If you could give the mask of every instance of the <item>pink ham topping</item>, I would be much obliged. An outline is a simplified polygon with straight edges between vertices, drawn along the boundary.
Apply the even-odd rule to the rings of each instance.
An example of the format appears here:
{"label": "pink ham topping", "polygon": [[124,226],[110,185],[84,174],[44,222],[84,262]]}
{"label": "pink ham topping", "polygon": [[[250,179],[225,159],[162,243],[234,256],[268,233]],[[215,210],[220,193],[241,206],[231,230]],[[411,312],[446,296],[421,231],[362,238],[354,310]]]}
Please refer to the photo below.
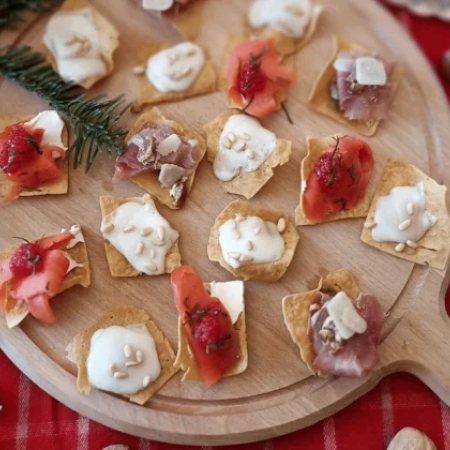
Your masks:
{"label": "pink ham topping", "polygon": [[379,86],[369,86],[358,84],[355,78],[355,62],[357,58],[365,55],[354,52],[340,52],[336,60],[339,61],[340,70],[337,73],[336,83],[335,87],[340,109],[344,112],[346,118],[353,120],[381,120],[385,118],[387,114],[389,106],[389,101],[392,85],[391,78],[396,63],[380,60],[384,65],[387,77],[387,84]]}
{"label": "pink ham topping", "polygon": [[329,316],[328,311],[324,306],[327,301],[331,299],[330,295],[319,293],[316,302],[318,310],[314,311],[314,306],[311,313],[308,333],[312,340],[316,357],[313,363],[315,367],[329,373],[340,376],[355,377],[363,377],[379,366],[379,359],[378,350],[384,315],[382,308],[378,300],[372,295],[360,293],[354,304],[358,313],[367,323],[367,330],[362,334],[355,333],[349,340],[335,340],[335,333],[332,327],[324,327],[324,323]]}
{"label": "pink ham topping", "polygon": [[159,180],[163,186],[169,188],[182,178],[188,177],[197,168],[202,156],[197,142],[175,134],[173,130],[168,125],[156,126],[147,122],[137,134],[133,135],[128,141],[124,154],[116,159],[116,170],[112,181],[128,179],[139,174],[159,172],[164,176]]}

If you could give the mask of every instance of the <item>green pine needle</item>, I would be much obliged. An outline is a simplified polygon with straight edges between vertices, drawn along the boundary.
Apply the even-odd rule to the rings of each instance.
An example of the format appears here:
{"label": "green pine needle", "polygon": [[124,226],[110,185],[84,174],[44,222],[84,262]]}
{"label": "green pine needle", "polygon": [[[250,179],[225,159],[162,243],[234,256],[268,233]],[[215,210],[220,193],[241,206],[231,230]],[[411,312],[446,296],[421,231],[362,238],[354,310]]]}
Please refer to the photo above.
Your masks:
{"label": "green pine needle", "polygon": [[4,28],[14,28],[20,22],[24,21],[20,14],[21,12],[30,11],[40,13],[45,12],[49,12],[53,6],[59,4],[62,0],[0,0],[0,30]]}
{"label": "green pine needle", "polygon": [[0,48],[0,74],[13,81],[27,90],[34,93],[47,102],[50,107],[65,116],[73,129],[74,141],[67,151],[66,160],[73,156],[73,163],[74,169],[81,164],[86,149],[88,149],[85,158],[85,172],[90,169],[98,153],[105,149],[109,156],[114,151],[116,155],[121,155],[123,148],[123,137],[128,131],[124,126],[118,125],[118,121],[129,108],[130,104],[125,105],[123,95],[109,100],[100,101],[106,97],[102,95],[88,99],[78,86],[73,83],[63,80],[46,61],[41,53],[33,51],[30,47],[24,46],[16,49],[6,48]]}

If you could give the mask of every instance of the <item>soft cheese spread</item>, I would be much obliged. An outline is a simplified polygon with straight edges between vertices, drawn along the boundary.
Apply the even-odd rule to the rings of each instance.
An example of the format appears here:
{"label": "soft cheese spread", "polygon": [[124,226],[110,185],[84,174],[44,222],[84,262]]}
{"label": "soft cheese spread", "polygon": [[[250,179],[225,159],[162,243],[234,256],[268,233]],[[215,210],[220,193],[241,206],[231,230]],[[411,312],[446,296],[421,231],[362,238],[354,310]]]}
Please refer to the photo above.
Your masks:
{"label": "soft cheese spread", "polygon": [[396,242],[404,245],[399,245],[397,251],[403,251],[405,244],[412,248],[417,248],[417,243],[433,225],[437,222],[437,218],[426,211],[425,190],[423,182],[419,182],[414,186],[401,186],[393,188],[387,196],[379,197],[377,201],[374,218],[374,222],[365,224],[366,228],[371,228],[372,239],[379,242]]}
{"label": "soft cheese spread", "polygon": [[104,217],[101,226],[102,236],[112,244],[128,261],[136,271],[150,275],[158,275],[164,273],[166,256],[173,244],[179,238],[179,233],[171,227],[169,223],[157,210],[153,201],[149,196],[144,196],[142,201],[130,201],[121,205],[110,214]]}
{"label": "soft cheese spread", "polygon": [[89,78],[93,77],[102,76],[107,74],[107,66],[102,58],[99,39],[93,15],[89,8],[83,8],[78,10],[57,12],[50,19],[47,25],[43,40],[45,44],[52,53],[55,59],[58,73],[66,80],[80,83]]}
{"label": "soft cheese spread", "polygon": [[211,297],[218,298],[227,310],[233,324],[235,324],[239,318],[240,314],[244,312],[244,282],[239,280],[234,281],[224,282],[214,282],[210,283],[210,293]]}
{"label": "soft cheese spread", "polygon": [[205,57],[202,48],[195,44],[189,42],[185,42],[161,51],[150,57],[147,63],[146,74],[149,81],[159,92],[182,92],[187,90],[195,81],[199,75],[205,63]]}
{"label": "soft cheese spread", "polygon": [[213,165],[213,169],[217,178],[222,181],[229,181],[239,174],[242,170],[246,172],[252,172],[258,169],[267,159],[272,153],[276,147],[277,139],[275,134],[261,126],[257,120],[244,114],[238,114],[230,117],[227,122],[218,141],[217,151]]}
{"label": "soft cheese spread", "polygon": [[91,337],[89,354],[86,363],[88,379],[90,384],[99,389],[118,394],[134,394],[143,389],[160,376],[161,368],[155,342],[145,325],[141,324],[125,326],[111,326],[107,328],[97,330]]}
{"label": "soft cheese spread", "polygon": [[314,11],[314,7],[311,0],[256,0],[251,5],[248,12],[248,20],[250,27],[256,29],[267,26],[274,30],[293,38],[299,38],[303,37],[305,33]]}
{"label": "soft cheese spread", "polygon": [[265,221],[256,216],[248,216],[246,217],[237,215],[235,219],[231,219],[224,223],[219,229],[219,241],[224,259],[232,268],[238,268],[243,265],[274,262],[280,259],[284,252],[285,244],[283,239],[275,223]]}

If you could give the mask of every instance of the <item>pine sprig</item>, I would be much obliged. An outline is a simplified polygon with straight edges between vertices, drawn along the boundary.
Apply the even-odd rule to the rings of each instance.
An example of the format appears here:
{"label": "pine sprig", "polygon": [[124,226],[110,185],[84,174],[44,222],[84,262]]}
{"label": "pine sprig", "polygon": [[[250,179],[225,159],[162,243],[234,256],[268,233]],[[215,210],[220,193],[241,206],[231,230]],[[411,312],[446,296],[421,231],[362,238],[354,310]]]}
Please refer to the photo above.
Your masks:
{"label": "pine sprig", "polygon": [[38,13],[49,12],[53,6],[59,4],[62,0],[0,0],[0,30],[4,28],[14,28],[20,22],[24,21],[20,14],[22,12],[29,11]]}
{"label": "pine sprig", "polygon": [[34,93],[47,102],[50,107],[65,116],[73,129],[74,141],[67,151],[66,160],[73,154],[73,167],[77,167],[81,164],[86,148],[85,167],[87,173],[98,153],[105,149],[110,156],[113,150],[118,156],[123,152],[123,137],[127,132],[126,128],[118,124],[119,120],[131,105],[125,104],[123,94],[110,100],[100,101],[106,96],[102,95],[88,99],[78,86],[62,79],[40,53],[33,51],[30,47],[24,46],[16,49],[6,48],[0,49],[0,74],[13,81],[27,90]]}

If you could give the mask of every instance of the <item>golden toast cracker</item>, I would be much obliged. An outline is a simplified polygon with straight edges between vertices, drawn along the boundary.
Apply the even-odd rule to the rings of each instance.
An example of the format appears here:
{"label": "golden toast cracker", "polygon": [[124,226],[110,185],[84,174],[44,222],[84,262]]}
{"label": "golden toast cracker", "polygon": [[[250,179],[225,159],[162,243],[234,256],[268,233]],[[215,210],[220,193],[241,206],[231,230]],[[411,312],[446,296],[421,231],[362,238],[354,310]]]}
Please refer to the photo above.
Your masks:
{"label": "golden toast cracker", "polygon": [[[134,269],[125,257],[109,243],[104,243],[105,251],[110,271],[112,277],[133,277],[141,275],[141,273]],[[144,197],[137,197],[121,198],[110,196],[102,196],[100,199],[100,206],[102,214],[102,218],[110,214],[121,205],[131,201],[141,202]],[[170,273],[176,268],[181,266],[181,255],[179,251],[178,239],[172,246],[166,256],[165,263],[165,273]]]}
{"label": "golden toast cracker", "polygon": [[[197,140],[199,149],[203,158],[206,152],[206,145],[205,140],[201,134],[194,130],[186,126],[165,118],[158,108],[154,107],[149,111],[142,114],[133,125],[125,139],[126,143],[134,134],[138,133],[141,128],[145,123],[149,122],[156,125],[166,125],[172,128],[175,133],[186,138]],[[178,209],[182,208],[184,203],[179,206],[175,206],[173,199],[170,195],[170,189],[163,187],[158,180],[158,173],[138,174],[130,179],[140,186],[148,192],[162,204],[172,209]],[[188,178],[185,184],[188,196],[192,188],[198,166]]]}
{"label": "golden toast cracker", "polygon": [[[35,189],[26,189],[18,195],[22,197],[30,196],[53,195],[58,195],[67,194],[68,190],[69,175],[68,174],[68,163],[66,162],[61,167],[62,172],[59,178],[50,184],[47,184]],[[19,122],[26,122],[34,118],[37,115],[0,115],[0,132],[9,126]],[[0,170],[0,197],[5,197],[13,183],[6,179]],[[68,144],[68,135],[67,126],[65,126],[62,135],[62,142],[66,148]]]}
{"label": "golden toast cracker", "polygon": [[[89,3],[85,0],[66,0],[58,11],[73,11],[85,8],[89,8],[93,16],[94,21],[98,36],[101,56],[107,67],[107,74],[88,78],[87,78],[79,85],[86,89],[90,89],[93,85],[113,72],[114,66],[113,54],[119,45],[119,31]],[[50,50],[42,41],[43,53],[46,58],[52,65],[55,71],[57,70],[56,60]]]}
{"label": "golden toast cracker", "polygon": [[142,405],[146,403],[179,369],[174,368],[175,355],[170,343],[151,318],[146,312],[133,306],[127,305],[116,305],[106,314],[95,321],[90,327],[76,335],[66,349],[68,360],[77,365],[78,370],[77,383],[78,390],[83,393],[89,393],[93,387],[89,384],[86,363],[90,350],[90,341],[92,336],[97,330],[113,326],[125,326],[136,324],[144,324],[155,341],[157,352],[161,367],[161,372],[158,378],[143,389],[132,395],[123,395],[132,402]]}
{"label": "golden toast cracker", "polygon": [[[292,143],[288,140],[277,138],[277,142],[276,147],[267,160],[256,170],[252,172],[246,172],[242,170],[236,177],[229,181],[219,181],[222,188],[225,193],[238,194],[243,196],[248,199],[252,198],[274,175],[274,168],[285,164],[290,160]],[[220,136],[227,121],[232,116],[241,113],[236,109],[231,109],[224,112],[203,127],[206,133],[207,159],[212,165],[216,155]]]}
{"label": "golden toast cracker", "polygon": [[202,27],[204,0],[197,0],[188,5],[188,7],[178,12],[164,14],[172,23],[175,29],[187,40],[192,41],[196,39]]}
{"label": "golden toast cracker", "polygon": [[[199,75],[188,89],[182,92],[170,91],[172,92],[159,92],[150,82],[145,74],[138,77],[138,92],[136,106],[140,106],[146,104],[150,104],[155,105],[160,103],[178,101],[192,97],[216,91],[216,74],[212,63],[208,57],[208,52],[203,48],[205,55],[205,63]],[[136,61],[137,65],[145,67],[150,57],[177,44],[174,42],[153,42],[142,45],[138,51]]]}
{"label": "golden toast cracker", "polygon": [[[81,266],[75,268],[67,274],[62,283],[59,292],[62,292],[76,285],[80,285],[85,288],[89,286],[91,281],[90,274],[90,267],[86,244],[81,242],[76,244],[73,248],[64,250]],[[3,301],[6,320],[8,328],[12,328],[20,324],[30,312],[25,302],[16,300],[7,292]],[[18,244],[0,251],[0,262],[13,254],[20,244]]]}
{"label": "golden toast cracker", "polygon": [[[180,316],[178,319],[178,351],[176,356],[176,360],[174,364],[177,369],[181,369],[184,373],[182,380],[184,382],[202,382],[203,380],[198,370],[198,368],[185,336],[185,330]],[[238,333],[241,358],[238,364],[231,370],[224,375],[226,377],[241,374],[247,369],[248,363],[248,356],[246,332],[245,311],[239,315],[238,321],[233,326]],[[205,289],[209,291],[209,283],[205,283]]]}
{"label": "golden toast cracker", "polygon": [[450,221],[445,200],[447,188],[443,185],[439,184],[415,167],[402,160],[395,160],[389,159],[384,169],[381,179],[374,196],[367,217],[367,222],[373,222],[377,201],[379,197],[388,195],[391,189],[398,186],[413,186],[422,181],[425,188],[425,199],[426,211],[437,217],[437,221],[417,243],[419,247],[415,250],[407,246],[403,252],[395,252],[396,242],[378,242],[373,240],[371,230],[366,228],[362,230],[361,240],[369,245],[392,255],[418,264],[425,265],[441,270],[445,269],[450,251]]}
{"label": "golden toast cracker", "polygon": [[[236,200],[227,205],[223,211],[218,216],[210,232],[207,250],[208,258],[212,261],[219,262],[220,265],[236,277],[241,277],[245,280],[257,280],[269,282],[276,282],[283,276],[289,267],[293,258],[299,240],[299,236],[292,221],[288,215],[283,213],[258,207],[245,201]],[[239,268],[235,269],[228,264],[223,257],[222,250],[219,241],[219,227],[229,220],[235,218],[236,214],[244,216],[259,216],[262,220],[272,222],[277,224],[280,218],[284,218],[286,222],[286,229],[281,235],[285,244],[284,253],[278,261],[268,263],[264,263],[243,265]]]}
{"label": "golden toast cracker", "polygon": [[305,47],[315,32],[319,22],[319,18],[324,9],[322,5],[318,4],[318,2],[314,2],[314,4],[311,19],[305,31],[304,35],[300,38],[293,38],[281,32],[276,31],[270,28],[270,26],[266,26],[256,29],[251,27],[247,18],[247,14],[243,17],[245,32],[250,37],[254,37],[258,39],[272,37],[275,39],[277,51],[281,55],[285,56],[290,55],[299,51],[304,47]]}
{"label": "golden toast cracker", "polygon": [[[382,120],[351,120],[346,118],[344,114],[330,97],[329,90],[329,86],[336,76],[336,72],[333,66],[335,60],[340,51],[356,51],[366,55],[372,53],[363,47],[345,40],[339,37],[335,37],[335,50],[331,59],[323,70],[315,84],[309,98],[309,104],[312,109],[341,123],[347,126],[353,130],[363,135],[370,136],[374,135],[381,121]],[[396,64],[395,68],[391,77],[392,83],[389,102],[392,102],[401,81],[403,71],[400,65]]]}
{"label": "golden toast cracker", "polygon": [[[246,36],[242,34],[231,34],[228,39],[225,50],[220,69],[219,80],[219,89],[225,93],[226,99],[227,108],[243,110],[243,105],[238,104],[228,95],[228,87],[227,74],[230,58],[236,46],[248,40]],[[275,94],[275,98],[278,107],[277,110],[281,109],[281,105],[288,97],[289,86],[280,90]],[[282,61],[283,65],[295,69],[295,62],[294,55],[286,55]]]}
{"label": "golden toast cracker", "polygon": [[353,301],[357,297],[359,290],[357,283],[352,273],[344,269],[330,273],[323,279],[321,277],[317,288],[311,291],[305,293],[286,296],[282,300],[282,308],[284,320],[293,341],[299,348],[302,360],[305,362],[312,373],[321,377],[326,377],[330,374],[319,369],[314,366],[314,361],[316,357],[311,339],[308,336],[308,332],[310,317],[310,307],[315,301],[320,291],[330,291],[334,293],[344,291]]}
{"label": "golden toast cracker", "polygon": [[343,133],[338,134],[321,138],[307,138],[307,154],[301,163],[301,177],[300,202],[298,206],[295,210],[295,224],[299,226],[330,222],[338,220],[355,218],[366,217],[370,206],[370,200],[367,194],[352,208],[331,213],[321,220],[315,221],[308,219],[304,211],[303,202],[303,196],[310,173],[314,170],[315,161],[335,142],[335,137],[342,137]]}

